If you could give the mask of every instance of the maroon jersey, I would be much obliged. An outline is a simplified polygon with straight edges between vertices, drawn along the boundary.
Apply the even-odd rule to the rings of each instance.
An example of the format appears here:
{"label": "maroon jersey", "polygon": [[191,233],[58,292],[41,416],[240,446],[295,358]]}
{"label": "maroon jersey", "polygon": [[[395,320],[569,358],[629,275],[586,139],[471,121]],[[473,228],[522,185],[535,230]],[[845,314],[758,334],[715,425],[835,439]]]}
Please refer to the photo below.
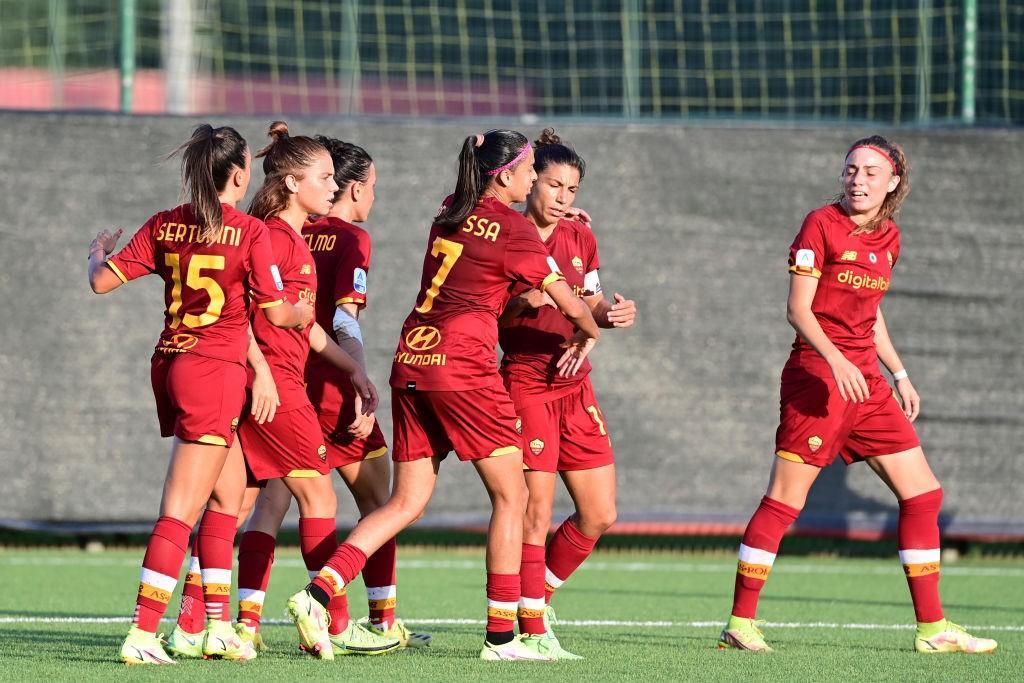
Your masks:
{"label": "maroon jersey", "polygon": [[[568,393],[584,380],[591,369],[590,361],[586,359],[577,374],[571,377],[558,377],[556,363],[564,351],[561,345],[575,334],[576,327],[556,309],[548,306],[537,309],[527,309],[508,326],[499,330],[499,341],[503,351],[502,372],[508,380],[517,385],[512,397],[518,402],[524,399],[527,404],[552,400]],[[549,253],[577,296],[591,296],[601,292],[597,272],[600,266],[596,241],[590,229],[580,222],[560,219],[544,243]],[[526,285],[518,284],[513,287],[512,295],[520,295],[529,289]]]}
{"label": "maroon jersey", "polygon": [[165,281],[165,326],[155,349],[166,354],[187,353],[244,364],[248,342],[246,292],[250,291],[258,307],[265,308],[282,304],[281,285],[265,223],[222,203],[223,227],[216,242],[201,241],[202,227],[198,225],[190,203],[153,215],[136,233],[127,245],[106,262],[123,283],[155,272]]}
{"label": "maroon jersey", "polygon": [[[325,217],[303,226],[303,236],[313,255],[319,280],[316,302],[316,320],[332,339],[337,341],[332,325],[337,306],[347,303],[353,303],[361,307],[367,304],[367,278],[371,257],[371,237],[366,231],[339,218]],[[342,405],[353,400],[354,391],[347,375],[317,354],[310,354],[305,371],[311,399],[320,413],[341,413]]]}
{"label": "maroon jersey", "polygon": [[[304,370],[309,350],[310,325],[303,330],[279,328],[271,324],[264,315],[254,312],[252,318],[253,333],[270,368],[275,382],[281,403],[278,410],[285,411],[309,404],[304,385]],[[273,217],[267,220],[268,232],[283,284],[283,295],[289,303],[295,303],[305,298],[315,305],[317,285],[317,273],[313,257],[303,238],[287,223],[279,217]],[[251,387],[253,373],[250,369],[249,378]]]}
{"label": "maroon jersey", "polygon": [[455,391],[476,389],[493,384],[496,374],[497,319],[507,299],[511,283],[520,282],[530,287],[543,289],[562,276],[552,264],[534,226],[513,209],[490,197],[481,199],[463,224],[451,233],[436,224],[432,225],[422,271],[421,287],[416,306],[405,321],[393,362],[391,381],[393,387],[410,390]]}
{"label": "maroon jersey", "polygon": [[[851,235],[857,226],[838,203],[818,208],[808,214],[790,249],[789,263],[791,272],[820,279],[812,304],[812,310],[826,335],[839,350],[867,376],[879,375],[879,368],[874,339],[874,329],[879,305],[890,285],[892,269],[898,259],[900,247],[900,234],[896,224],[891,221],[871,233]],[[828,371],[824,359],[798,334],[788,365],[824,372]]]}

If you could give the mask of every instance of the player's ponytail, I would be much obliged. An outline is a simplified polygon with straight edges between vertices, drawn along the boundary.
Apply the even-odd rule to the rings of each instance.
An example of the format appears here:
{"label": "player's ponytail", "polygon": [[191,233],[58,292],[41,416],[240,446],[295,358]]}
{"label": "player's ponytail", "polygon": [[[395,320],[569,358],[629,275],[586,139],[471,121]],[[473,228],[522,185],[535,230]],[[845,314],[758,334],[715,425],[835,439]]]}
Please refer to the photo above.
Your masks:
{"label": "player's ponytail", "polygon": [[565,165],[575,168],[579,173],[580,181],[585,176],[586,164],[582,157],[571,147],[562,142],[561,138],[556,134],[553,128],[545,128],[535,142],[535,154],[534,169],[539,174],[549,166],[558,165]]}
{"label": "player's ponytail", "polygon": [[187,196],[196,219],[201,228],[200,241],[214,242],[219,238],[223,225],[223,214],[219,195],[225,188],[233,169],[243,169],[245,165],[246,142],[237,131],[229,127],[214,128],[208,124],[202,124],[193,131],[192,137],[169,154],[167,159],[181,153],[182,157],[181,171],[183,195]]}
{"label": "player's ponytail", "polygon": [[255,155],[263,158],[264,181],[249,206],[247,213],[264,221],[279,214],[288,208],[291,193],[286,184],[286,179],[289,175],[302,180],[304,170],[314,164],[318,155],[327,151],[321,143],[307,136],[290,136],[287,123],[280,121],[274,121],[267,132],[272,141]]}
{"label": "player's ponytail", "polygon": [[433,221],[453,233],[468,217],[495,176],[502,170],[514,168],[530,144],[525,136],[515,131],[507,130],[492,130],[485,134],[472,135],[465,138],[459,157],[459,171],[455,190],[449,203]]}
{"label": "player's ponytail", "polygon": [[[878,135],[874,135],[856,141],[850,146],[847,155],[858,147],[869,147],[879,152],[888,158],[892,165],[893,174],[900,177],[900,181],[895,189],[887,194],[876,216],[869,221],[855,229],[851,234],[864,234],[873,232],[885,226],[887,222],[896,218],[904,201],[911,189],[909,163],[902,147],[898,144]],[[834,201],[839,202],[844,199],[845,193],[840,193]]]}

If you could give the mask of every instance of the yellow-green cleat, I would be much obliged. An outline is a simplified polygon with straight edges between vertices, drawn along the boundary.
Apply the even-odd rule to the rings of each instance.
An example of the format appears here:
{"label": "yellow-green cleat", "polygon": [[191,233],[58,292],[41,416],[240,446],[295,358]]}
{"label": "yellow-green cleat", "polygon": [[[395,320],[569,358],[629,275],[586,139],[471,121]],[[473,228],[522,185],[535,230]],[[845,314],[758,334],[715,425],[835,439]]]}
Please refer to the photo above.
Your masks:
{"label": "yellow-green cleat", "polygon": [[399,650],[402,646],[398,638],[386,636],[351,619],[348,625],[340,634],[329,636],[334,655],[342,656],[347,655],[380,655]]}
{"label": "yellow-green cleat", "polygon": [[400,643],[400,648],[404,648],[419,649],[429,647],[432,641],[431,634],[412,632],[404,623],[401,619],[395,619],[386,630],[382,630],[377,626],[369,622],[368,618],[363,618],[359,623],[376,634],[384,637],[398,639]]}
{"label": "yellow-green cleat", "polygon": [[543,644],[544,648],[550,651],[554,660],[581,660],[585,658],[563,649],[553,631],[552,626],[557,623],[557,617],[552,606],[549,604],[544,607],[543,622],[546,631],[544,635],[551,639]]}
{"label": "yellow-green cleat", "polygon": [[976,637],[967,632],[964,628],[946,619],[934,624],[919,624],[914,642],[915,650],[922,653],[957,653],[976,654],[991,653],[997,648],[998,644],[996,640]]}
{"label": "yellow-green cleat", "polygon": [[730,616],[729,622],[721,633],[717,646],[719,650],[734,648],[747,651],[760,652],[772,652],[773,650],[766,642],[754,619],[750,619]]}
{"label": "yellow-green cleat", "polygon": [[299,634],[301,649],[315,657],[330,661],[334,659],[334,651],[328,629],[330,618],[326,608],[313,598],[307,590],[303,589],[289,598],[287,605],[288,612],[294,622]]}
{"label": "yellow-green cleat", "polygon": [[120,658],[127,665],[151,664],[162,665],[176,663],[163,648],[163,642],[158,635],[144,631],[133,626],[130,630],[120,650]]}
{"label": "yellow-green cleat", "polygon": [[535,649],[524,644],[524,635],[520,634],[514,637],[512,641],[498,646],[485,641],[479,657],[483,661],[525,661],[536,662],[541,661],[545,662],[554,661],[549,657],[542,654]]}
{"label": "yellow-green cleat", "polygon": [[235,631],[242,640],[251,643],[256,652],[267,652],[271,649],[265,642],[259,629],[253,627],[241,622],[235,623]]}
{"label": "yellow-green cleat", "polygon": [[180,626],[176,625],[167,641],[166,649],[172,656],[182,658],[203,658],[203,646],[205,635],[205,630],[195,634],[189,633],[183,630]]}
{"label": "yellow-green cleat", "polygon": [[202,652],[204,658],[213,659],[222,659],[234,661],[249,661],[257,657],[257,653],[251,641],[242,640],[230,622],[212,619],[207,622]]}
{"label": "yellow-green cleat", "polygon": [[531,649],[553,661],[558,661],[581,660],[585,658],[570,652],[561,647],[560,643],[553,633],[548,632],[544,634],[524,634],[522,638],[523,645]]}

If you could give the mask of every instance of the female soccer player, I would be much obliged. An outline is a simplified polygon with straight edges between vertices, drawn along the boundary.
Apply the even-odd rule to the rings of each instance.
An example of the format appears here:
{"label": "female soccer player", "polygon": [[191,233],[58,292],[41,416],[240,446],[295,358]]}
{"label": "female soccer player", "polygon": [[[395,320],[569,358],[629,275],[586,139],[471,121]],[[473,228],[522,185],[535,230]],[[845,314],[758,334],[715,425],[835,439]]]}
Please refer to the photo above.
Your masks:
{"label": "female soccer player", "polygon": [[454,194],[444,204],[431,227],[416,306],[406,319],[394,358],[392,373],[395,477],[394,491],[386,504],[363,519],[308,587],[290,598],[289,607],[304,644],[311,649],[326,638],[323,615],[328,600],[354,578],[375,551],[421,515],[433,492],[440,462],[452,450],[475,465],[493,504],[487,544],[488,633],[480,657],[486,660],[549,660],[546,656],[528,648],[513,633],[519,594],[519,569],[526,496],[515,411],[498,375],[496,362],[497,320],[511,283],[519,281],[544,291],[582,331],[574,336],[559,364],[561,373],[576,373],[600,333],[590,312],[548,262],[549,258],[533,227],[508,205],[525,199],[535,179],[532,148],[526,138],[515,131],[498,130],[465,138],[459,158],[459,175]]}
{"label": "female soccer player", "polygon": [[[920,401],[889,336],[880,305],[900,253],[900,234],[894,219],[910,189],[908,161],[901,147],[877,135],[856,141],[846,153],[841,180],[843,191],[834,203],[811,211],[790,248],[790,287],[786,316],[798,334],[782,376],[780,425],[776,437],[776,451],[767,492],[747,526],[740,548],[732,615],[720,638],[719,648],[771,651],[754,621],[758,597],[772,567],[783,533],[797,518],[819,472],[840,454],[847,464],[864,459],[899,500],[898,544],[917,619],[915,649],[920,652],[989,652],[997,648],[994,640],[977,638],[945,618],[939,597],[940,541],[938,518],[943,493],[927,462],[912,424],[919,412]],[[879,370],[879,359],[892,374],[902,407]]]}
{"label": "female soccer player", "polygon": [[[245,297],[247,289],[269,324],[286,329],[303,329],[314,317],[310,302],[284,302],[265,224],[236,210],[235,205],[245,194],[249,181],[251,159],[245,140],[232,128],[203,125],[196,128],[190,140],[181,146],[183,183],[191,202],[153,215],[119,253],[107,260],[122,232],[101,231],[90,246],[89,281],[95,293],[108,293],[128,281],[155,272],[165,280],[165,325],[152,360],[152,379],[162,436],[175,436],[158,518],[144,556],[133,624],[121,649],[120,658],[128,664],[172,664],[155,632],[175,586],[190,533],[225,467],[240,472],[241,458],[236,448],[229,452],[244,399],[248,317]],[[251,650],[243,647],[229,627],[215,651],[209,643],[210,654],[239,659],[250,658]],[[217,555],[224,549],[216,533],[207,533],[217,522],[205,516],[199,532],[200,553],[211,546]],[[227,575],[203,578],[213,591],[230,583],[230,563]]]}
{"label": "female soccer player", "polygon": [[[303,226],[302,233],[315,261],[318,281],[316,312],[317,323],[347,352],[366,370],[358,317],[367,300],[367,277],[372,246],[369,233],[355,225],[368,219],[373,204],[376,172],[371,156],[359,146],[319,135],[316,140],[328,150],[334,164],[334,180],[338,187],[328,214]],[[353,494],[362,517],[384,504],[389,496],[390,480],[386,441],[373,415],[362,415],[357,409],[360,403],[346,375],[314,353],[305,364],[306,391],[317,413],[325,446],[328,466],[337,470]],[[261,492],[239,548],[240,622],[253,631],[258,628],[277,535],[291,501],[291,494],[279,480],[272,480]],[[387,638],[399,640],[403,646],[421,647],[429,644],[429,635],[411,633],[395,615],[396,598],[395,543],[393,538],[369,558],[363,572],[369,600],[369,627]],[[335,654],[350,652],[336,647]]]}
{"label": "female soccer player", "polygon": [[[522,424],[526,478],[529,494],[523,534],[521,581],[522,591],[518,612],[520,632],[526,634],[524,641],[554,659],[579,659],[561,647],[548,626],[553,619],[544,617],[552,594],[592,552],[599,537],[615,521],[615,467],[611,441],[589,378],[590,364],[587,360],[574,377],[559,376],[556,365],[565,343],[575,334],[574,326],[550,306],[550,299],[539,290],[519,284],[499,321],[499,341],[504,352],[501,372]],[[615,304],[604,299],[598,274],[599,263],[596,239],[588,226],[567,218],[585,172],[585,161],[571,148],[562,144],[553,129],[545,129],[536,143],[534,168],[538,176],[528,198],[525,213],[569,284],[590,308],[599,327],[631,327],[636,315],[635,303],[615,293]],[[562,523],[545,552],[558,472],[575,503],[576,512]]]}

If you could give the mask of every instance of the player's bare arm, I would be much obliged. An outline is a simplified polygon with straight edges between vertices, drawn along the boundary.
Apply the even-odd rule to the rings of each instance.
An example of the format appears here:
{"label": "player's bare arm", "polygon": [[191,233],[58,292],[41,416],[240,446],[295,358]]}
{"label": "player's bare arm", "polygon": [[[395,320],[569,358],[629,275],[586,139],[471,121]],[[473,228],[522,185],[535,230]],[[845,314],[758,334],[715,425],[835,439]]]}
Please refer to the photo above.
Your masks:
{"label": "player's bare arm", "polygon": [[89,279],[92,290],[98,294],[105,294],[119,287],[123,283],[110,268],[105,266],[107,257],[114,249],[123,232],[121,227],[112,233],[106,229],[99,232],[90,245],[89,256]]}
{"label": "player's bare arm", "polygon": [[614,293],[614,303],[607,300],[601,292],[591,296],[584,296],[583,300],[590,308],[599,328],[623,328],[630,327],[634,324],[637,312],[635,301],[626,298],[618,293]]}
{"label": "player's bare arm", "polygon": [[894,376],[896,389],[907,417],[911,422],[915,421],[920,412],[920,398],[904,368],[903,364],[891,340],[881,308],[879,306],[874,327],[874,342],[879,359],[883,364]]}
{"label": "player's bare arm", "polygon": [[787,302],[787,319],[799,335],[807,341],[828,363],[835,379],[838,390],[843,399],[862,403],[868,399],[869,391],[866,382],[860,370],[841,353],[823,331],[811,308],[818,282],[816,277],[793,273],[790,278],[790,290]]}
{"label": "player's bare arm", "polygon": [[248,333],[247,362],[253,369],[255,374],[252,387],[251,413],[254,418],[260,424],[273,421],[277,409],[280,405],[280,401],[276,386],[269,365],[260,349],[250,326]]}

